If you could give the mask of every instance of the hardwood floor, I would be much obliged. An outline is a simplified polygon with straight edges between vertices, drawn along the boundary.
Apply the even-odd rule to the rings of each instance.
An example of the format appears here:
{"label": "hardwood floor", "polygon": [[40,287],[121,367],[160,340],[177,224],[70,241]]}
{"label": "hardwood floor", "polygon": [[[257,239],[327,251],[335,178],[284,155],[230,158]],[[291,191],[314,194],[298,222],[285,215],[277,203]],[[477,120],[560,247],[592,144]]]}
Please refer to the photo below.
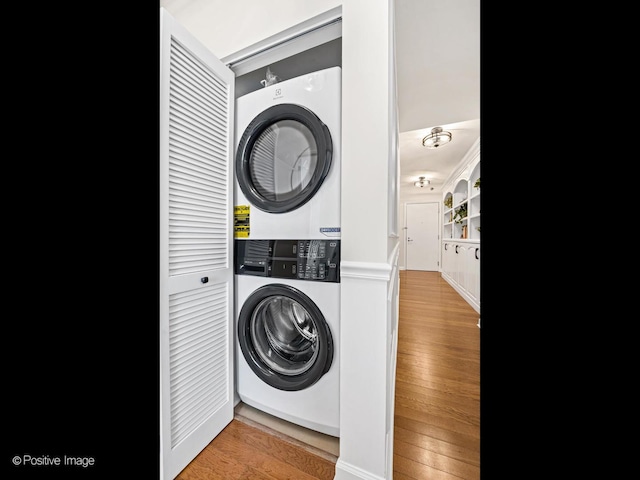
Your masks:
{"label": "hardwood floor", "polygon": [[246,479],[265,480],[281,479],[304,480],[333,480],[335,473],[335,463],[307,451],[304,447],[282,438],[274,432],[269,432],[249,425],[235,419],[175,478],[179,480],[242,480]]}
{"label": "hardwood floor", "polygon": [[480,476],[480,330],[477,326],[479,315],[437,272],[400,271],[398,353],[396,374],[394,448],[394,480],[447,480],[451,479],[478,480]]}
{"label": "hardwood floor", "polygon": [[[477,325],[479,316],[455,290],[442,279],[439,272],[401,271],[395,406],[394,453],[394,480],[480,480],[480,330]],[[234,419],[178,476],[179,480],[293,479],[297,480],[334,479],[336,462],[315,454],[299,442],[278,433],[255,427]]]}

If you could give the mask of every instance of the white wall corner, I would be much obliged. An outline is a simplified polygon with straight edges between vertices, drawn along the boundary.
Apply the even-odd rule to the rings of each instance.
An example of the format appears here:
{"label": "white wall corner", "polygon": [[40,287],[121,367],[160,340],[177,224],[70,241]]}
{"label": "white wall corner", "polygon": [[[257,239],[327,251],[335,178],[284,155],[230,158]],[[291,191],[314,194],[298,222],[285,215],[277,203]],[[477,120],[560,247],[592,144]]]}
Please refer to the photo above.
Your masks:
{"label": "white wall corner", "polygon": [[388,262],[391,268],[392,268],[398,264],[399,257],[400,251],[400,242],[397,242],[395,246],[393,248],[388,258]]}

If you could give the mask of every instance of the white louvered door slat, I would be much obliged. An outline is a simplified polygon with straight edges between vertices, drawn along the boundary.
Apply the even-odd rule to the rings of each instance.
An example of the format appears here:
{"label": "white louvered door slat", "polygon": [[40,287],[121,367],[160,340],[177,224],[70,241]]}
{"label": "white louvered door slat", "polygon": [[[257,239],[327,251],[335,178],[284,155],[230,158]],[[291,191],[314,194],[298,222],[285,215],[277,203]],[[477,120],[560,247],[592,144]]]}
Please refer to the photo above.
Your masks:
{"label": "white louvered door slat", "polygon": [[173,19],[165,10],[161,8],[160,151],[160,315],[161,479],[172,480],[233,418],[233,332],[232,199],[234,74]]}

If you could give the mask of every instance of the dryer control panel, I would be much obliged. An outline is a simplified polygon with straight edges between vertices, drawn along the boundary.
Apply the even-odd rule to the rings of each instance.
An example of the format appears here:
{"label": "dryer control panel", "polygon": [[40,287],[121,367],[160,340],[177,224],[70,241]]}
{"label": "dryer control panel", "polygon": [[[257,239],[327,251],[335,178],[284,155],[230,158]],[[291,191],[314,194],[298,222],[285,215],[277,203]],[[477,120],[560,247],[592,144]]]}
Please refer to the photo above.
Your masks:
{"label": "dryer control panel", "polygon": [[340,263],[340,240],[334,239],[302,240],[267,240],[235,239],[234,243],[235,275],[252,275],[279,278],[331,282],[340,283],[339,267]]}

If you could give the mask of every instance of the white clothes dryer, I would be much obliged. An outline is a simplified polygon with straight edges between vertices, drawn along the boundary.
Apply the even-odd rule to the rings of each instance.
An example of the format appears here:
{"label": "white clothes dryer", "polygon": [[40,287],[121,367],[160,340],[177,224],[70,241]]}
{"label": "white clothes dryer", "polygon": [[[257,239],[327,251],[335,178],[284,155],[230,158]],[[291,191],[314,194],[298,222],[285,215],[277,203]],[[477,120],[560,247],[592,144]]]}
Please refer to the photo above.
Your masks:
{"label": "white clothes dryer", "polygon": [[339,275],[340,239],[306,240],[247,240],[235,239],[236,327],[236,386],[238,395],[243,402],[262,411],[304,427],[333,436],[339,437],[339,364],[340,292]]}
{"label": "white clothes dryer", "polygon": [[341,67],[333,67],[283,81],[245,95],[236,99],[236,140],[234,204],[236,208],[235,238],[270,239],[308,239],[328,237],[340,238],[341,128]]}

